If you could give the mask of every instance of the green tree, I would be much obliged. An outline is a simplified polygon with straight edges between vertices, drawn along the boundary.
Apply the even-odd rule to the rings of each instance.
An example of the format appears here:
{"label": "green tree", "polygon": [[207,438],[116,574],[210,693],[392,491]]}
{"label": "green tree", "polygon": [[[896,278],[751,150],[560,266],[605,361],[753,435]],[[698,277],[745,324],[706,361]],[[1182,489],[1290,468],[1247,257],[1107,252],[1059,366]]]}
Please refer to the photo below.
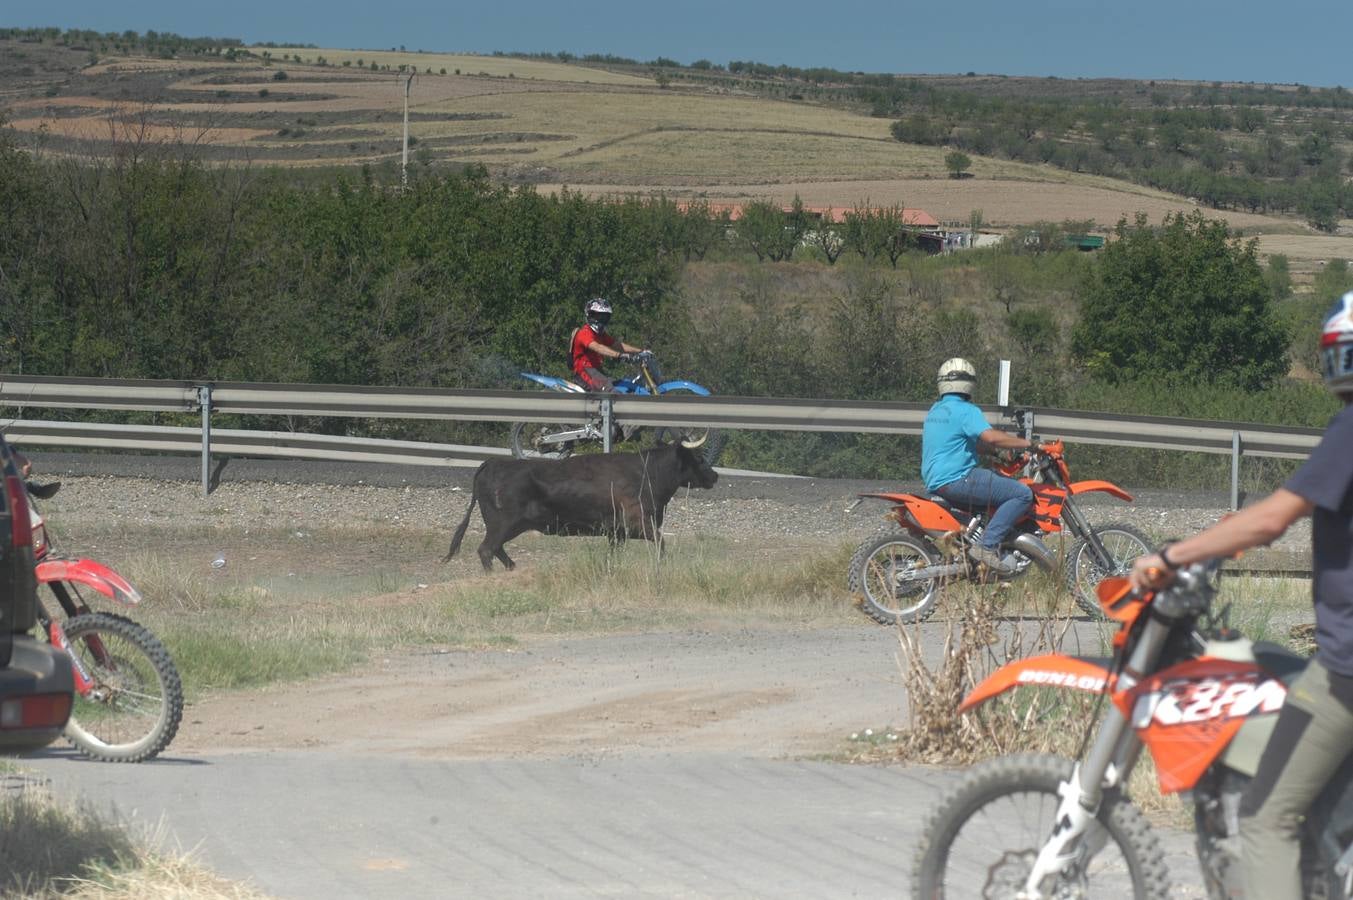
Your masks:
{"label": "green tree", "polygon": [[960,151],[953,151],[945,155],[944,159],[945,165],[949,172],[949,177],[957,179],[965,177],[966,171],[971,167],[972,163],[971,159],[964,153]]}
{"label": "green tree", "polygon": [[1270,254],[1265,271],[1265,279],[1270,288],[1271,295],[1274,301],[1280,302],[1288,298],[1292,292],[1292,281],[1288,257],[1284,254]]}
{"label": "green tree", "polygon": [[1257,241],[1245,243],[1233,237],[1224,221],[1205,219],[1200,212],[1167,216],[1159,230],[1149,226],[1143,213],[1130,226],[1124,218],[1116,226],[1116,240],[1109,243],[1083,289],[1080,320],[1073,337],[1073,350],[1095,376],[1113,382],[1148,380],[1218,383],[1255,391],[1271,385],[1286,370],[1286,334],[1274,314],[1270,290],[1257,259]]}

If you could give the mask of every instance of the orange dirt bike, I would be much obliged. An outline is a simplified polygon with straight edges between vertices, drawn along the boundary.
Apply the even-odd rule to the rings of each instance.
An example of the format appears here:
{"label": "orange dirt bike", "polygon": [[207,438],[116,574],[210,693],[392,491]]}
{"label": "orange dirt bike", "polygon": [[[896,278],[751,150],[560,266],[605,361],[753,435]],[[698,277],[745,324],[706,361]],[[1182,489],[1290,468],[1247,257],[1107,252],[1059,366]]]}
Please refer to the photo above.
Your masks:
{"label": "orange dirt bike", "polygon": [[[989,510],[957,508],[938,496],[920,496],[903,493],[865,493],[859,497],[885,500],[895,505],[886,517],[891,521],[858,547],[849,565],[848,589],[862,599],[862,611],[882,624],[922,622],[934,613],[943,582],[979,577],[978,566],[966,552],[977,541],[989,517]],[[1056,554],[1044,543],[1043,536],[1066,529],[1075,539],[1063,562],[1066,580],[1079,606],[1093,617],[1101,616],[1094,589],[1106,575],[1126,574],[1132,561],[1150,550],[1150,539],[1127,523],[1092,527],[1074,497],[1091,492],[1103,492],[1131,503],[1131,495],[1108,481],[1071,481],[1061,440],[1021,453],[996,469],[1004,475],[1019,478],[1033,490],[1034,506],[1001,549],[1016,565],[1013,573],[1002,578],[1021,577],[1033,564],[1050,571],[1057,566]]]}
{"label": "orange dirt bike", "polygon": [[[1098,589],[1106,615],[1119,624],[1111,658],[1098,659],[1055,654],[1019,660],[998,669],[972,690],[959,708],[963,712],[1016,687],[1030,685],[1097,694],[1110,700],[1078,760],[1032,754],[997,757],[969,768],[927,819],[913,874],[913,897],[922,900],[945,898],[1166,898],[1172,896],[1160,846],[1146,819],[1127,797],[1125,786],[1145,744],[1155,762],[1161,793],[1179,793],[1193,810],[1200,866],[1210,899],[1244,898],[1238,865],[1240,801],[1283,706],[1288,687],[1308,661],[1276,644],[1250,641],[1224,625],[1226,613],[1212,613],[1220,565],[1215,561],[1182,569],[1170,588],[1136,595],[1123,578],[1106,579]],[[1301,838],[1303,897],[1324,899],[1353,897],[1353,761],[1350,757],[1337,772],[1303,822]]]}

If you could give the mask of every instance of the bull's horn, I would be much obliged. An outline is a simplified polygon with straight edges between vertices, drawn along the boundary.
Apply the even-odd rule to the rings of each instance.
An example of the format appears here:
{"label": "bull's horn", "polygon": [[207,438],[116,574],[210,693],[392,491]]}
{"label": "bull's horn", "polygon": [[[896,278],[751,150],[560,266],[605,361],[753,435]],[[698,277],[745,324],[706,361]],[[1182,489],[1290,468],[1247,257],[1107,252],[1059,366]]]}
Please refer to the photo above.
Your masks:
{"label": "bull's horn", "polygon": [[681,439],[681,445],[689,449],[693,449],[698,448],[704,444],[708,438],[708,432],[698,440],[692,441]]}

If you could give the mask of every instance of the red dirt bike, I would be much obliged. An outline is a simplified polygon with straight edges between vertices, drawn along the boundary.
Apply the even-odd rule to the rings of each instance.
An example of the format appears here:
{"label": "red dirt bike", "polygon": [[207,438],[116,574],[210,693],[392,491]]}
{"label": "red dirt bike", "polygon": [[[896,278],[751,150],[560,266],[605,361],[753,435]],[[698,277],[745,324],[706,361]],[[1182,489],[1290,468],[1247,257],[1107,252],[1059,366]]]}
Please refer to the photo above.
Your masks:
{"label": "red dirt bike", "polygon": [[[1077,761],[1049,755],[1015,755],[988,760],[970,768],[929,817],[913,874],[913,898],[967,898],[1170,897],[1168,877],[1156,836],[1123,790],[1144,745],[1152,752],[1162,793],[1180,793],[1193,808],[1200,864],[1209,898],[1244,898],[1238,865],[1238,814],[1241,796],[1255,772],[1290,685],[1308,661],[1276,644],[1252,643],[1224,625],[1226,614],[1211,610],[1218,586],[1218,561],[1182,569],[1171,587],[1137,596],[1122,578],[1107,579],[1098,589],[1107,617],[1119,623],[1111,660],[1054,655],[1020,660],[1000,668],[973,689],[960,706],[963,712],[1020,685],[1033,685],[1099,694],[1110,698],[1093,741]],[[1303,897],[1323,899],[1353,897],[1353,761],[1351,757],[1338,771],[1302,824]]]}
{"label": "red dirt bike", "polygon": [[[936,496],[925,497],[903,493],[865,493],[859,497],[885,500],[895,505],[885,518],[892,520],[857,548],[849,565],[848,590],[861,598],[863,611],[881,624],[922,622],[935,612],[942,584],[947,580],[980,578],[979,566],[966,555],[984,529],[990,511],[959,508]],[[1050,571],[1056,567],[1056,554],[1043,542],[1043,536],[1066,529],[1075,539],[1063,562],[1066,581],[1078,605],[1094,618],[1102,614],[1094,590],[1104,577],[1127,573],[1132,561],[1150,550],[1150,540],[1133,526],[1118,523],[1092,528],[1074,497],[1091,492],[1103,492],[1131,503],[1132,496],[1108,481],[1071,481],[1061,440],[1018,454],[997,468],[1004,476],[1021,478],[1034,492],[1034,506],[1002,549],[1015,564],[1014,572],[1002,579],[1021,577],[1033,564]]]}
{"label": "red dirt bike", "polygon": [[92,611],[85,599],[84,588],[129,607],[141,601],[140,593],[119,574],[94,560],[57,555],[35,500],[51,498],[61,486],[59,482],[42,485],[28,482],[37,581],[48,588],[66,617],[64,623],[52,615],[39,592],[38,622],[51,644],[65,649],[71,657],[76,687],[73,709],[64,736],[85,756],[103,761],[138,762],[153,758],[168,746],[177,731],[182,716],[183,694],[179,673],[163,644],[146,628],[121,615]]}

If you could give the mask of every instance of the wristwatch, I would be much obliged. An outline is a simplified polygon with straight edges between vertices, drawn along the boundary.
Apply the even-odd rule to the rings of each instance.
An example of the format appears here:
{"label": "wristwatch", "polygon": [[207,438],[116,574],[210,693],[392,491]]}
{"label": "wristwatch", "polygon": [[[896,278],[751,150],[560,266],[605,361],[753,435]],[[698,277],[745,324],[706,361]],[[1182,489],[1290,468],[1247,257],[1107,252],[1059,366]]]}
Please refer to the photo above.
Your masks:
{"label": "wristwatch", "polygon": [[1166,554],[1169,547],[1173,546],[1175,542],[1167,542],[1160,547],[1157,554],[1166,567],[1173,571],[1178,570],[1178,565],[1170,561]]}

